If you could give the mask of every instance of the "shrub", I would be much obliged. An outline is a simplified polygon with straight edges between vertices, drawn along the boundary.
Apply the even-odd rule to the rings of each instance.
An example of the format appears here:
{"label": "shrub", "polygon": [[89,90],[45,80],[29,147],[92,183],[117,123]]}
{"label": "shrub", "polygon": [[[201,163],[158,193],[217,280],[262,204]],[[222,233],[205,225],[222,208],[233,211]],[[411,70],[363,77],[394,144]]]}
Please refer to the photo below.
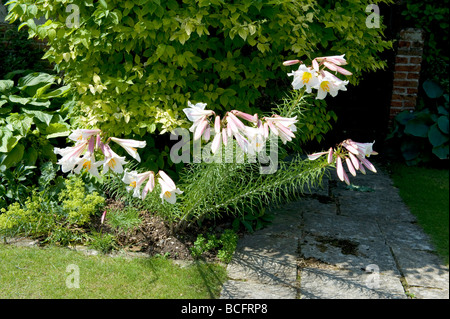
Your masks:
{"label": "shrub", "polygon": [[[285,71],[280,64],[284,59],[292,57],[310,60],[317,56],[344,54],[351,61],[350,70],[356,74],[385,67],[386,63],[377,57],[378,53],[390,47],[391,43],[383,39],[383,28],[368,28],[366,7],[374,1],[353,1],[335,2],[307,0],[288,0],[262,1],[244,0],[237,2],[218,0],[145,0],[109,1],[77,0],[71,1],[80,11],[68,7],[69,1],[50,0],[43,2],[24,0],[10,0],[8,20],[23,21],[21,27],[27,25],[30,36],[48,40],[49,48],[44,57],[57,65],[58,70],[64,71],[65,81],[78,93],[85,123],[117,136],[158,132],[162,133],[188,123],[180,115],[188,100],[207,102],[211,110],[238,109],[252,114],[263,106],[262,101],[273,100],[281,93],[279,78]],[[51,17],[44,25],[36,26],[32,18]]]}
{"label": "shrub", "polygon": [[428,96],[427,105],[421,109],[413,112],[401,112],[395,119],[395,127],[388,139],[392,147],[400,150],[403,158],[408,165],[413,165],[423,162],[427,162],[439,160],[444,160],[449,158],[449,98],[448,94],[443,94],[443,89],[438,85],[431,81],[426,81],[423,85],[424,90]]}
{"label": "shrub", "polygon": [[49,242],[58,242],[64,245],[76,240],[81,240],[85,231],[81,227],[87,223],[93,215],[97,213],[104,202],[104,198],[97,193],[93,192],[88,194],[84,182],[79,177],[72,177],[65,180],[65,188],[59,193],[59,201],[53,200],[46,191],[39,192],[35,192],[21,206],[17,201],[6,208],[0,209],[0,233],[10,236],[21,235],[36,237],[40,237]]}

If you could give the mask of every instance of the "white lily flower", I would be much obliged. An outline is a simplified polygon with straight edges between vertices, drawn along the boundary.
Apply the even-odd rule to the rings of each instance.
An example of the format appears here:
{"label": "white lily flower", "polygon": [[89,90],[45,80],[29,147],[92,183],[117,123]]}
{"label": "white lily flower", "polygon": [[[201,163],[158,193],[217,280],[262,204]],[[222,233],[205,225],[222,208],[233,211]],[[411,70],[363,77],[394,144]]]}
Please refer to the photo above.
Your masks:
{"label": "white lily flower", "polygon": [[141,161],[140,157],[137,151],[137,148],[143,148],[147,145],[145,141],[139,141],[128,139],[121,139],[113,137],[112,136],[111,140],[118,144],[123,148],[124,148],[127,153],[134,158],[139,162]]}
{"label": "white lily flower", "polygon": [[160,196],[163,202],[165,200],[171,204],[175,204],[176,200],[176,194],[182,194],[183,192],[178,189],[173,181],[165,172],[161,171],[159,171],[158,176],[159,174],[159,178],[158,181],[161,187],[161,192]]}
{"label": "white lily flower", "polygon": [[314,87],[318,90],[318,94],[316,98],[317,99],[323,99],[329,94],[334,97],[337,95],[339,90],[345,91],[347,90],[345,86],[350,82],[348,81],[343,81],[332,75],[328,72],[324,71],[324,75],[319,76],[319,84]]}
{"label": "white lily flower", "polygon": [[139,198],[143,198],[141,194],[140,189],[145,180],[148,179],[153,172],[138,173],[135,171],[130,172],[126,171],[122,179],[123,182],[129,185],[125,187],[127,191],[133,191],[133,197]]}
{"label": "white lily flower", "polygon": [[298,70],[288,74],[288,76],[293,76],[294,78],[293,83],[292,81],[293,88],[294,90],[298,90],[306,86],[306,90],[307,94],[312,92],[312,88],[316,86],[319,82],[316,71],[313,69],[307,67],[306,65],[302,64],[299,68]]}
{"label": "white lily flower", "polygon": [[207,105],[206,103],[198,103],[194,105],[189,100],[188,103],[189,108],[187,108],[183,109],[183,111],[191,122],[195,123],[196,122],[203,117],[207,117],[214,114],[214,111],[208,110],[204,110]]}
{"label": "white lily flower", "polygon": [[63,149],[57,148],[54,149],[54,153],[63,156],[56,164],[61,165],[62,172],[66,173],[73,170],[80,160],[80,156],[84,153],[88,145],[88,141],[84,141],[83,143],[80,143],[73,147],[68,147]]}
{"label": "white lily flower", "polygon": [[100,178],[100,176],[98,172],[98,167],[103,164],[101,163],[103,162],[96,162],[95,159],[94,154],[87,152],[77,163],[77,168],[73,169],[76,174],[80,174],[81,170],[83,169],[90,173],[92,175],[98,178]]}
{"label": "white lily flower", "polygon": [[76,142],[80,142],[85,141],[92,137],[93,135],[97,135],[101,133],[101,130],[97,129],[92,130],[82,129],[78,129],[74,131],[67,137],[71,140]]}
{"label": "white lily flower", "polygon": [[127,163],[125,160],[125,157],[121,157],[112,150],[108,145],[104,145],[105,150],[104,155],[105,155],[105,159],[103,162],[103,170],[102,174],[105,174],[110,170],[120,175],[123,171],[123,165]]}

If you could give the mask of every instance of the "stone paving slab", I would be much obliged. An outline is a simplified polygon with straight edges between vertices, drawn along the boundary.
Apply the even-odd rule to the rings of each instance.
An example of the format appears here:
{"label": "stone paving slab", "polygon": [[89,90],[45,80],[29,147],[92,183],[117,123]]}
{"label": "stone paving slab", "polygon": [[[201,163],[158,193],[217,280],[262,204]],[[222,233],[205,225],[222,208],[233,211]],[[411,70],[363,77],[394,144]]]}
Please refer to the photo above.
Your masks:
{"label": "stone paving slab", "polygon": [[245,237],[239,242],[233,257],[227,268],[228,275],[230,279],[239,280],[244,280],[264,284],[274,284],[295,287],[297,279],[297,245],[298,239],[286,237],[282,237],[259,235]]}
{"label": "stone paving slab", "polygon": [[297,289],[290,287],[283,286],[277,285],[269,285],[247,282],[236,281],[232,280],[228,280],[224,285],[222,290],[221,299],[297,299]]}
{"label": "stone paving slab", "polygon": [[402,285],[399,277],[377,274],[379,275],[370,274],[362,271],[358,272],[311,268],[304,268],[301,273],[300,296],[301,299],[406,299]]}

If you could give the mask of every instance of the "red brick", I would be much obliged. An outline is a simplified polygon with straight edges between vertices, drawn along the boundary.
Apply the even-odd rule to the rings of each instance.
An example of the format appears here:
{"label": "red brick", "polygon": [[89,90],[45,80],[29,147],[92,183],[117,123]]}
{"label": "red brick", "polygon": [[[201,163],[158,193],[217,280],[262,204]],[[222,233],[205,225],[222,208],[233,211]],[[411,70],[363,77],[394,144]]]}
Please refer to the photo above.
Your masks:
{"label": "red brick", "polygon": [[394,87],[407,88],[417,88],[418,86],[418,80],[394,80]]}
{"label": "red brick", "polygon": [[418,88],[408,88],[407,90],[407,94],[418,94],[419,91]]}
{"label": "red brick", "polygon": [[410,63],[413,64],[421,64],[422,62],[422,57],[410,57]]}
{"label": "red brick", "polygon": [[394,75],[394,79],[406,79],[408,75],[408,73],[406,72],[395,72]]}
{"label": "red brick", "polygon": [[408,72],[407,79],[419,79],[420,77],[420,73],[416,72],[410,72],[409,74]]}
{"label": "red brick", "polygon": [[403,101],[402,101],[395,100],[391,101],[391,108],[394,107],[403,107]]}
{"label": "red brick", "polygon": [[396,87],[394,85],[393,92],[393,93],[398,94],[405,94],[407,93],[407,89],[406,88]]}
{"label": "red brick", "polygon": [[420,72],[421,68],[421,66],[416,64],[396,64],[395,67],[395,71],[412,72]]}
{"label": "red brick", "polygon": [[408,56],[397,56],[395,62],[401,64],[409,64],[410,62],[410,57]]}
{"label": "red brick", "polygon": [[404,102],[403,106],[407,109],[414,109],[416,105],[416,101],[404,101]]}
{"label": "red brick", "polygon": [[410,41],[400,40],[398,44],[398,47],[401,48],[410,48],[412,44],[412,42]]}

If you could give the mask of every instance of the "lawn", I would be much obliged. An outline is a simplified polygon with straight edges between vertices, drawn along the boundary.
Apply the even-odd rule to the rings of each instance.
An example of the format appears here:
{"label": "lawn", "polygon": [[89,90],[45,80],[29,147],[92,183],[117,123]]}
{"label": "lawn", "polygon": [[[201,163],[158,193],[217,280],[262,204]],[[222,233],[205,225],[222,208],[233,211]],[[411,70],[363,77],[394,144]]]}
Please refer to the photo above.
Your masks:
{"label": "lawn", "polygon": [[[188,267],[181,267],[174,264],[171,260],[160,257],[156,258],[142,258],[128,259],[120,257],[109,257],[105,255],[89,256],[64,248],[57,247],[35,248],[16,247],[0,244],[0,299],[14,298],[33,299],[133,299],[209,299],[218,298],[222,285],[226,278],[226,271],[222,266],[198,262]],[[74,288],[76,284],[75,277],[77,270],[79,275],[79,288]]]}
{"label": "lawn", "polygon": [[423,227],[424,231],[429,234],[436,249],[438,254],[442,257],[443,261],[448,265],[449,261],[449,170],[424,167],[409,167],[405,165],[396,164],[391,166],[394,185],[399,188],[400,195],[411,211],[418,219],[419,224]]}

